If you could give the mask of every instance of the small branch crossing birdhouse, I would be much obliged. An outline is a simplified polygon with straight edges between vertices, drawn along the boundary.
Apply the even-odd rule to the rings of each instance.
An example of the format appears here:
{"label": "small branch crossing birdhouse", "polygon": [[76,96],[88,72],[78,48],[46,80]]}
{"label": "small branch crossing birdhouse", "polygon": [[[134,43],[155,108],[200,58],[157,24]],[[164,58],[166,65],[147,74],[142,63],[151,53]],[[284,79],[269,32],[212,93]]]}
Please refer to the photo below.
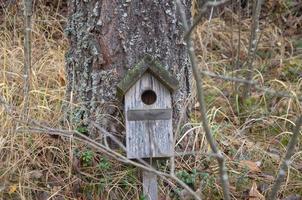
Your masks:
{"label": "small branch crossing birdhouse", "polygon": [[127,156],[129,159],[148,158],[159,158],[172,156],[174,150],[173,145],[172,118],[172,108],[171,93],[177,89],[178,85],[178,81],[166,70],[157,62],[153,60],[150,56],[146,56],[143,60],[130,70],[127,73],[118,85],[118,93],[119,97],[124,97],[126,125],[126,140]]}

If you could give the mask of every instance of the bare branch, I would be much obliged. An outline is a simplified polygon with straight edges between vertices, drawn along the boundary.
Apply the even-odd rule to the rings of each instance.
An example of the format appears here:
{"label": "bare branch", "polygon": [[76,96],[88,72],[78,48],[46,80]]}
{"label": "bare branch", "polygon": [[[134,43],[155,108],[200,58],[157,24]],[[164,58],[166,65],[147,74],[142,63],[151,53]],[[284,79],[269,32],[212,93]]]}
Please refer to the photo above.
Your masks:
{"label": "bare branch", "polygon": [[230,0],[213,1],[204,0],[206,1],[201,5],[200,4],[199,12],[198,16],[194,19],[193,25],[186,31],[184,38],[187,39],[188,36],[189,38],[191,34],[193,30],[194,30],[201,20],[208,7],[216,7],[225,3],[229,1]]}
{"label": "bare branch", "polygon": [[[27,118],[26,121],[20,119],[24,119],[24,114],[19,114],[22,116],[19,117],[18,113],[14,111],[13,107],[7,104],[5,100],[0,96],[0,105],[2,104],[7,114],[11,117],[17,122],[30,126],[31,126],[30,130],[39,133],[43,132],[44,134],[57,135],[63,137],[72,138],[78,141],[86,144],[94,148],[112,158],[124,163],[133,165],[139,168],[153,173],[157,175],[171,185],[172,185],[169,179],[171,179],[178,183],[182,187],[197,200],[201,200],[201,198],[187,185],[177,177],[175,175],[171,175],[155,169],[145,161],[139,158],[139,163],[133,161],[127,158],[121,154],[116,152],[108,147],[104,145],[99,143],[92,139],[76,131],[72,131],[57,129],[46,126],[42,123],[32,119]],[[125,147],[117,138],[95,123],[93,123],[102,133],[108,136],[113,139],[113,141],[117,143],[123,150]]]}
{"label": "bare branch", "polygon": [[[251,81],[253,76],[253,68],[254,70],[253,64],[256,54],[258,43],[260,37],[258,36],[260,32],[259,27],[259,20],[261,9],[261,5],[262,7],[263,0],[258,0],[254,2],[253,15],[252,21],[251,32],[249,43],[249,45],[248,56],[246,65],[248,69],[248,73],[246,79],[248,80],[246,81]],[[250,84],[245,84],[245,88],[243,94],[243,99],[247,98],[250,92],[251,86]]]}
{"label": "bare branch", "polygon": [[29,108],[29,99],[30,81],[31,61],[31,26],[32,6],[32,0],[25,0],[23,1],[24,5],[24,16],[25,26],[24,31],[25,35],[24,40],[24,103],[23,112],[26,114],[23,116],[27,117]]}
{"label": "bare branch", "polygon": [[236,60],[236,66],[234,66],[238,69],[240,64],[240,60],[241,44],[241,32],[242,24],[241,19],[242,21],[241,5],[241,0],[239,0],[238,3],[238,15],[237,13],[238,17],[238,41]]}
{"label": "bare branch", "polygon": [[[187,45],[188,52],[190,59],[192,67],[193,74],[195,81],[197,89],[197,97],[200,105],[201,119],[202,123],[208,143],[209,143],[213,153],[217,155],[216,159],[219,165],[219,171],[223,191],[224,199],[226,200],[230,200],[229,184],[227,170],[226,170],[224,158],[222,154],[218,149],[216,142],[212,135],[211,130],[208,123],[206,113],[206,109],[204,97],[204,93],[202,85],[202,76],[199,75],[198,65],[196,59],[195,53],[192,40],[191,41],[191,37],[186,37],[188,38],[185,38]],[[180,1],[181,0],[176,0],[177,7],[179,11],[182,23],[185,31],[188,32],[190,31],[187,21],[183,6],[182,5]]]}
{"label": "bare branch", "polygon": [[293,130],[293,134],[291,138],[289,144],[288,142],[286,154],[282,163],[280,167],[279,172],[277,176],[276,180],[269,195],[269,200],[275,200],[277,196],[277,194],[285,177],[287,173],[286,173],[291,163],[291,161],[290,160],[294,152],[296,144],[298,143],[298,138],[300,134],[300,128],[302,124],[302,115],[300,116],[299,116],[296,122]]}
{"label": "bare branch", "polygon": [[201,71],[200,69],[200,73],[204,75],[209,76],[213,78],[219,79],[227,81],[235,82],[240,83],[247,83],[253,85],[254,85],[257,83],[253,81],[249,81],[245,79],[236,78],[227,76],[219,75],[209,71]]}
{"label": "bare branch", "polygon": [[229,81],[240,83],[249,84],[249,85],[257,90],[262,91],[262,92],[271,94],[273,96],[290,98],[295,99],[299,99],[297,100],[302,101],[302,97],[298,97],[293,95],[288,92],[282,91],[279,92],[271,89],[270,88],[262,87],[258,85],[257,86],[257,82],[250,80],[252,81],[249,81],[245,79],[236,78],[232,77],[219,75],[209,71],[200,71],[201,74],[209,76],[213,78]]}

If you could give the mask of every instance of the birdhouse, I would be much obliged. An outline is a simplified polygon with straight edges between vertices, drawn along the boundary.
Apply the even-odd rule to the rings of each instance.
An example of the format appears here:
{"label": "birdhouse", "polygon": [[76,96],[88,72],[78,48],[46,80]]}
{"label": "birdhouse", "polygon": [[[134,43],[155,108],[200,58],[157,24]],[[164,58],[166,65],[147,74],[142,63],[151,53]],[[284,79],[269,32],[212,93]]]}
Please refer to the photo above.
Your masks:
{"label": "birdhouse", "polygon": [[127,156],[129,159],[148,158],[159,158],[172,156],[173,152],[172,112],[172,106],[171,93],[177,89],[178,85],[178,81],[166,70],[157,62],[153,60],[150,56],[146,56],[143,60],[125,74],[125,76],[118,85],[118,95],[124,98],[124,104],[126,131],[126,142]]}

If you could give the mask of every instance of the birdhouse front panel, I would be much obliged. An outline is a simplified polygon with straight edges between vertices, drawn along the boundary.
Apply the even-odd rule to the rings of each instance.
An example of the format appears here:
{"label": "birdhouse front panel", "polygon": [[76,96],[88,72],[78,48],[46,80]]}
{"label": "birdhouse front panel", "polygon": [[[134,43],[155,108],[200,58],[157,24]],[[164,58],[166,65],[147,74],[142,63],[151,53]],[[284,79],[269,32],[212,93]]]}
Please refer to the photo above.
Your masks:
{"label": "birdhouse front panel", "polygon": [[160,81],[147,71],[133,85],[125,94],[125,105],[126,127],[126,135],[127,157],[131,159],[142,158],[170,157],[173,152],[172,115],[171,92]]}

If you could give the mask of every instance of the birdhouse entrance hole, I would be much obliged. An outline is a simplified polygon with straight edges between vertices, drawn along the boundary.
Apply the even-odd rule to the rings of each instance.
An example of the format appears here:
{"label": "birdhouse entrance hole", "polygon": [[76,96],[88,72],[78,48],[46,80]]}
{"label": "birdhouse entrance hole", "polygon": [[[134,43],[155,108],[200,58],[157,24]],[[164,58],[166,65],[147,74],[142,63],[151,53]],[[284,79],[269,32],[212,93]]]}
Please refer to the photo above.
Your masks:
{"label": "birdhouse entrance hole", "polygon": [[[117,89],[117,94],[121,99],[124,98],[125,121],[126,135],[126,144],[127,158],[132,159],[146,159],[148,160],[160,158],[164,159],[173,156],[174,152],[173,137],[172,114],[172,93],[178,89],[178,80],[163,67],[158,61],[154,60],[151,56],[147,55],[135,66],[127,72],[125,76],[118,85]],[[158,200],[157,174],[144,170],[142,175],[143,177],[143,193],[147,200]]]}
{"label": "birdhouse entrance hole", "polygon": [[151,105],[155,103],[157,98],[157,97],[156,93],[152,90],[147,90],[143,92],[141,96],[141,100],[147,105]]}

